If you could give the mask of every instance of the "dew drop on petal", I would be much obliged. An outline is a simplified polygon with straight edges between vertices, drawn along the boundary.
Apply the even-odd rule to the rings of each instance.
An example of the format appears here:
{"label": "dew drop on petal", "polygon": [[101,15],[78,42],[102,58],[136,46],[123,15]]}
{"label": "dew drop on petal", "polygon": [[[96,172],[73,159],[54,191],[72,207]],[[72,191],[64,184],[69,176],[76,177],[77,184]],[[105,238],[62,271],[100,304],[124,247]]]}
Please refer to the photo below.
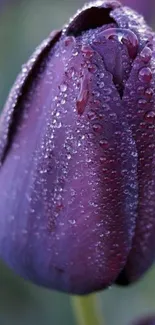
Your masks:
{"label": "dew drop on petal", "polygon": [[61,103],[63,106],[66,102],[66,100],[64,99],[63,100],[62,98]]}
{"label": "dew drop on petal", "polygon": [[141,99],[139,100],[138,101],[138,107],[140,108],[144,108],[144,110],[147,106],[147,101],[145,99]]}
{"label": "dew drop on petal", "polygon": [[112,93],[112,89],[110,88],[104,88],[104,94],[109,95]]}
{"label": "dew drop on petal", "polygon": [[75,57],[78,56],[79,52],[78,54],[78,51],[74,51],[76,52],[73,52],[73,56]]}
{"label": "dew drop on petal", "polygon": [[103,81],[99,84],[99,87],[100,89],[104,88],[105,85]]}
{"label": "dew drop on petal", "polygon": [[[100,161],[101,163],[105,163],[106,161],[106,157],[100,157]],[[105,171],[105,170],[104,169],[104,171]]]}
{"label": "dew drop on petal", "polygon": [[139,86],[137,90],[137,93],[140,95],[144,95],[145,89],[143,86]]}
{"label": "dew drop on petal", "polygon": [[90,120],[95,120],[97,118],[97,114],[95,112],[91,111],[89,111],[87,115]]}
{"label": "dew drop on petal", "polygon": [[66,47],[73,44],[73,46],[76,42],[75,38],[73,36],[69,36],[64,39],[64,43]]}
{"label": "dew drop on petal", "polygon": [[150,100],[152,98],[153,94],[153,89],[151,88],[147,88],[145,92],[145,97]]}
{"label": "dew drop on petal", "polygon": [[60,84],[60,89],[62,92],[66,92],[67,89],[67,85],[66,84],[62,84],[61,86]]}
{"label": "dew drop on petal", "polygon": [[145,121],[152,124],[153,123],[155,123],[155,111],[148,111],[145,115],[144,117]]}
{"label": "dew drop on petal", "polygon": [[89,46],[87,45],[83,45],[81,49],[82,52],[85,57],[90,58],[92,57],[94,53],[93,49]]}
{"label": "dew drop on petal", "polygon": [[139,79],[141,82],[148,83],[152,80],[152,73],[150,68],[148,67],[144,67],[146,68],[142,68],[139,72]]}
{"label": "dew drop on petal", "polygon": [[100,124],[94,124],[93,126],[93,130],[96,132],[101,132],[101,130],[102,128]]}
{"label": "dew drop on petal", "polygon": [[144,63],[148,63],[151,59],[152,55],[152,51],[149,47],[145,47],[140,54],[140,56],[142,60]]}
{"label": "dew drop on petal", "polygon": [[128,29],[114,28],[110,28],[105,30],[101,33],[101,36],[105,37],[107,39],[117,39],[120,43],[125,44],[128,50],[128,52],[131,58],[133,59],[136,57],[138,50],[139,43],[138,40],[137,35],[136,37],[135,33]]}
{"label": "dew drop on petal", "polygon": [[68,154],[67,157],[68,160],[72,159],[71,158],[71,154]]}
{"label": "dew drop on petal", "polygon": [[109,145],[107,140],[100,140],[100,143],[99,143],[101,147],[105,149],[109,147],[107,146]]}
{"label": "dew drop on petal", "polygon": [[97,66],[94,64],[88,64],[88,68],[89,72],[94,73],[97,71]]}
{"label": "dew drop on petal", "polygon": [[79,95],[76,102],[76,108],[79,115],[82,115],[84,113],[85,107],[86,107],[89,95],[88,82],[88,75],[86,72],[81,80],[81,83]]}

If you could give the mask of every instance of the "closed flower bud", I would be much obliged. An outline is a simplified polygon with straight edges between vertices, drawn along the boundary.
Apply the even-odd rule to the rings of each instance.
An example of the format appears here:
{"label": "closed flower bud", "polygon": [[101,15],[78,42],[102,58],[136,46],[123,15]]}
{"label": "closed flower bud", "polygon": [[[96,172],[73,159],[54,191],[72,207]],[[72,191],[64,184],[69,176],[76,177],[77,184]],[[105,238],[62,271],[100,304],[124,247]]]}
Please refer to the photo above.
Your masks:
{"label": "closed flower bud", "polygon": [[154,76],[155,72],[154,49],[154,35],[141,16],[128,8],[124,7],[117,1],[98,1],[86,6],[77,14],[63,30],[51,34],[36,51],[28,63],[24,65],[7,101],[0,120],[0,244],[0,257],[21,276],[43,286],[76,294],[84,294],[105,288],[113,283],[127,284],[138,279],[149,267],[153,263],[155,252],[155,220],[154,216],[155,206],[155,141]]}

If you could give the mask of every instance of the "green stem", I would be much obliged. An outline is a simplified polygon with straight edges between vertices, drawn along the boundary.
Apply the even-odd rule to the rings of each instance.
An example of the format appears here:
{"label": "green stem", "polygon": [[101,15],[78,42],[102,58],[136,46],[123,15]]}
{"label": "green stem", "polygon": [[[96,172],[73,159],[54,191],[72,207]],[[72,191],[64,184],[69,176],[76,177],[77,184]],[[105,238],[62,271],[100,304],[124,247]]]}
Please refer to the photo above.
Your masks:
{"label": "green stem", "polygon": [[93,294],[95,295],[91,295],[82,297],[74,296],[71,299],[72,303],[77,322],[77,325],[104,325],[101,312],[99,307],[100,303],[98,298],[97,300],[97,295]]}

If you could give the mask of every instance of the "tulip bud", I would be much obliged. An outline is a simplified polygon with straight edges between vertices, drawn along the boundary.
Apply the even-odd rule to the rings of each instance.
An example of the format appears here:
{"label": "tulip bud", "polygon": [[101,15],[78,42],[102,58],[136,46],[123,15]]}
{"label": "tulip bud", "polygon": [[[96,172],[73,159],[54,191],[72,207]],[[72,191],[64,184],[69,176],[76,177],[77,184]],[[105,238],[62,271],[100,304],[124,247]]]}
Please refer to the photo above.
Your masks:
{"label": "tulip bud", "polygon": [[155,194],[154,142],[155,138],[154,83],[154,35],[141,16],[128,8],[124,7],[117,1],[97,1],[84,7],[61,32],[54,33],[38,48],[28,63],[24,66],[10,94],[0,120],[0,191],[1,195],[0,206],[0,255],[9,266],[26,279],[43,286],[76,294],[84,294],[105,288],[116,281],[124,285],[139,278],[153,262],[155,247],[155,220],[154,216]]}

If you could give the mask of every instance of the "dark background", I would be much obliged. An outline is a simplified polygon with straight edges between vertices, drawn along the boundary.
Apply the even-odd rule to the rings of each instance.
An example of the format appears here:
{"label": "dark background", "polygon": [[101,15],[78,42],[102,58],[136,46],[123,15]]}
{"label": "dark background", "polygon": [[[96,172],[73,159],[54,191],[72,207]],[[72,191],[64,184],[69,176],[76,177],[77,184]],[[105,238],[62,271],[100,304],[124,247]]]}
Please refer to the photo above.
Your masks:
{"label": "dark background", "polygon": [[[45,38],[52,29],[58,28],[65,23],[72,14],[85,2],[81,0],[41,0],[10,1],[0,0],[0,110],[2,108],[7,96],[9,90],[17,74],[20,70],[20,67],[28,58],[40,41]],[[23,281],[17,277],[3,265],[0,263],[0,325],[74,325],[75,323],[70,303],[69,296],[52,291],[45,290]],[[102,308],[106,325],[128,325],[134,318],[150,313],[155,312],[155,267],[138,283],[126,289],[115,287],[109,289],[100,294]],[[127,4],[131,3],[140,10],[145,10],[147,18],[153,26],[153,13],[155,13],[152,0],[145,1],[145,0],[138,1],[124,0]]]}

